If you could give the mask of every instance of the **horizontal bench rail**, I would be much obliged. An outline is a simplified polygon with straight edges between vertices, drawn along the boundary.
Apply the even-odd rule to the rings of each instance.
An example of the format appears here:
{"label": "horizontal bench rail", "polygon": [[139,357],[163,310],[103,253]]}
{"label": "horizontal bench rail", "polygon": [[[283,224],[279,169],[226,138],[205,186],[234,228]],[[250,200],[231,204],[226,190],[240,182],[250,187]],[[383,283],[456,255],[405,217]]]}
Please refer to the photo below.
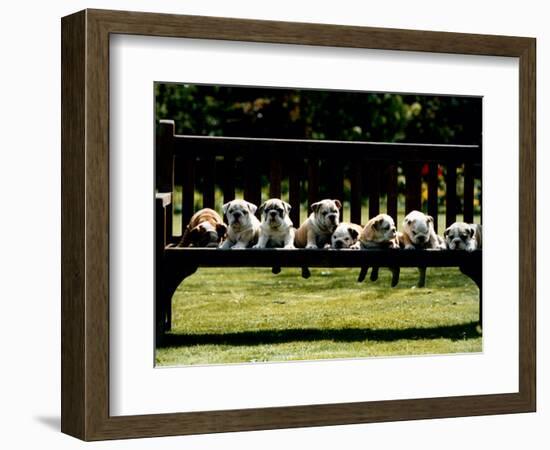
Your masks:
{"label": "horizontal bench rail", "polygon": [[194,156],[202,157],[223,156],[244,157],[253,156],[267,159],[274,154],[281,158],[296,158],[298,149],[301,158],[315,157],[325,159],[342,158],[342,152],[346,151],[346,158],[352,157],[368,160],[420,161],[425,162],[463,162],[481,163],[481,149],[479,145],[465,145],[387,142],[349,141],[258,138],[174,135],[174,154],[187,157]]}
{"label": "horizontal bench rail", "polygon": [[457,267],[481,263],[482,251],[478,250],[471,252],[462,251],[398,250],[348,250],[318,249],[232,249],[226,250],[211,248],[194,248],[168,247],[164,251],[167,264],[197,267],[271,267],[275,266],[288,267],[353,267],[372,266],[391,267],[395,266],[404,267],[416,267],[420,266],[439,267]]}

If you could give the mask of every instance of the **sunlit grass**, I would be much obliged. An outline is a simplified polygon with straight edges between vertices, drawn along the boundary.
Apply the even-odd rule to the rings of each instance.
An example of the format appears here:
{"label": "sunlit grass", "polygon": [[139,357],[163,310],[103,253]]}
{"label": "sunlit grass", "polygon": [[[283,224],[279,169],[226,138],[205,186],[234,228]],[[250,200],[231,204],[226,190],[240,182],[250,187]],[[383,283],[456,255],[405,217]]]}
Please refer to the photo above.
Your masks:
{"label": "sunlit grass", "polygon": [[455,268],[442,269],[428,268],[427,287],[423,289],[414,288],[418,275],[416,269],[402,269],[400,285],[390,289],[390,272],[385,269],[380,269],[380,279],[376,282],[356,283],[358,269],[311,269],[312,277],[306,280],[300,277],[300,269],[286,268],[278,276],[263,268],[230,269],[226,268],[201,269],[181,284],[173,297],[173,326],[162,347],[157,350],[156,359],[157,365],[180,365],[302,360],[337,358],[479,352],[482,348],[482,340],[477,325],[479,309],[479,293],[474,283]]}

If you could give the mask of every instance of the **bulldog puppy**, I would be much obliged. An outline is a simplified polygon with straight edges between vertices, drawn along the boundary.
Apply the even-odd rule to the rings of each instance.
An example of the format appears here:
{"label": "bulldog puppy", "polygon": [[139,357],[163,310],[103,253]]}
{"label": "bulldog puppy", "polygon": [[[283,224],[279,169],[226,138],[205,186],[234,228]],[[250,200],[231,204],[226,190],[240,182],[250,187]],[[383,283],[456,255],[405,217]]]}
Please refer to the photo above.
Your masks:
{"label": "bulldog puppy", "polygon": [[368,221],[360,235],[360,242],[362,247],[368,249],[386,249],[388,248],[395,249],[399,248],[399,242],[396,227],[393,218],[386,214],[380,214]]}
{"label": "bulldog puppy", "polygon": [[311,205],[312,212],[309,217],[305,220],[297,230],[295,236],[295,246],[299,248],[306,248],[310,249],[330,247],[331,237],[339,222],[339,213],[342,206],[339,200],[324,199]]}
{"label": "bulldog puppy", "polygon": [[[361,247],[365,249],[399,249],[399,238],[393,218],[386,214],[380,214],[369,220],[361,233],[360,238]],[[392,279],[391,286],[394,287],[398,284],[400,272],[400,267],[390,267],[392,274]],[[357,281],[360,282],[364,281],[369,269],[369,266],[363,266]],[[378,280],[379,267],[373,267],[370,278],[372,282]]]}
{"label": "bulldog puppy", "polygon": [[272,198],[263,203],[259,209],[261,220],[258,242],[253,248],[285,248],[290,249],[294,248],[295,229],[289,215],[291,209],[291,205],[279,199]]}
{"label": "bulldog puppy", "polygon": [[348,222],[341,222],[336,228],[333,233],[331,237],[331,247],[335,249],[360,249],[361,245],[358,239],[362,231],[362,227],[356,224]]}
{"label": "bulldog puppy", "polygon": [[408,250],[413,249],[446,249],[445,241],[438,235],[436,233],[433,226],[433,218],[416,210],[409,213],[405,218],[403,224],[403,237],[402,241],[403,248]]}
{"label": "bulldog puppy", "polygon": [[[416,210],[409,213],[405,218],[403,224],[403,233],[401,241],[402,247],[407,250],[418,249],[439,250],[447,248],[445,242],[435,231],[433,225],[433,218]],[[426,267],[419,267],[419,279],[416,287],[425,287]]]}
{"label": "bulldog puppy", "polygon": [[189,247],[217,247],[226,235],[227,228],[219,214],[215,211],[209,208],[205,208],[198,211],[191,217],[190,221],[185,230],[178,246]]}
{"label": "bulldog puppy", "polygon": [[[339,200],[324,199],[311,205],[312,212],[309,216],[296,231],[294,244],[298,248],[316,249],[317,248],[326,248],[330,247],[331,239],[332,234],[339,224],[339,213],[342,206]],[[302,277],[308,279],[311,275],[307,267],[302,267]]]}
{"label": "bulldog puppy", "polygon": [[257,209],[257,206],[244,200],[233,200],[223,205],[223,212],[227,219],[228,224],[227,237],[219,248],[225,249],[234,248],[246,248],[254,245],[257,243],[260,227],[260,222],[254,215]]}
{"label": "bulldog puppy", "polygon": [[446,241],[447,248],[451,250],[460,250],[473,251],[482,247],[482,226],[479,224],[469,224],[462,222],[455,222],[444,231],[444,237]]}

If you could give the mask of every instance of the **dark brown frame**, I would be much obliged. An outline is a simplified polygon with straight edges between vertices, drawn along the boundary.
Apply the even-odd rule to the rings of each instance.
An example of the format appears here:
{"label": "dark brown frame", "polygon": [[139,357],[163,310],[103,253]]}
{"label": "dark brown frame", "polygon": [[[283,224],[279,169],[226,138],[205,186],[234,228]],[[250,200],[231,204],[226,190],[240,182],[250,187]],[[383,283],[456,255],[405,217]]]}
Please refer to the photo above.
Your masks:
{"label": "dark brown frame", "polygon": [[[536,263],[535,94],[536,40],[531,38],[296,23],[99,10],[85,10],[62,19],[62,416],[62,431],[85,440],[176,435],[450,417],[525,412],[536,411]],[[501,394],[265,408],[253,409],[113,417],[109,415],[109,142],[109,34],[125,34],[260,42],[513,57],[519,58],[520,99],[519,104],[520,129],[519,150],[519,205],[521,242],[519,258],[519,392]]]}

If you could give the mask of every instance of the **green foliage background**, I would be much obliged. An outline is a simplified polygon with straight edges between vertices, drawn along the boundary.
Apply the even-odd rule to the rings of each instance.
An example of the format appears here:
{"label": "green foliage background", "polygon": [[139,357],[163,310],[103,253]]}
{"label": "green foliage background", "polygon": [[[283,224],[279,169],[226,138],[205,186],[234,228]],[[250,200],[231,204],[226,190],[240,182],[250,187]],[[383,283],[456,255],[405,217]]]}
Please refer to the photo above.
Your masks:
{"label": "green foliage background", "polygon": [[168,83],[157,83],[155,87],[156,101],[156,119],[175,119],[177,133],[197,135],[354,140],[397,142],[401,141],[414,142],[469,144],[479,144],[481,140],[482,99],[478,97],[467,97],[407,94],[378,93],[299,89],[217,86]]}

